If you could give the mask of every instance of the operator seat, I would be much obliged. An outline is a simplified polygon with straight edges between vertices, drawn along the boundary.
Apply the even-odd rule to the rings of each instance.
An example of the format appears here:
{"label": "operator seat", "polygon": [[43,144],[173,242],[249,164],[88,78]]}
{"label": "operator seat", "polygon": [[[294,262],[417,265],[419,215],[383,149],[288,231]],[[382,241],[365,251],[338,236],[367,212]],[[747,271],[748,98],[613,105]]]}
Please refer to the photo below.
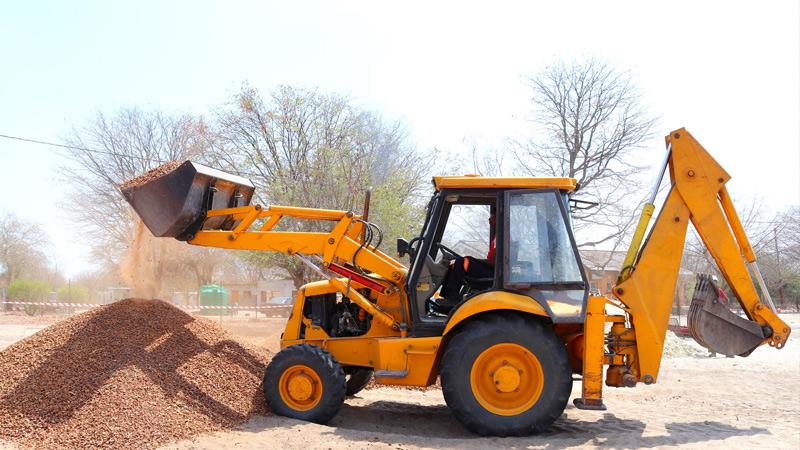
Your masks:
{"label": "operator seat", "polygon": [[462,295],[470,292],[476,292],[488,290],[491,288],[494,282],[494,277],[471,277],[467,275],[464,279],[464,287],[462,287]]}

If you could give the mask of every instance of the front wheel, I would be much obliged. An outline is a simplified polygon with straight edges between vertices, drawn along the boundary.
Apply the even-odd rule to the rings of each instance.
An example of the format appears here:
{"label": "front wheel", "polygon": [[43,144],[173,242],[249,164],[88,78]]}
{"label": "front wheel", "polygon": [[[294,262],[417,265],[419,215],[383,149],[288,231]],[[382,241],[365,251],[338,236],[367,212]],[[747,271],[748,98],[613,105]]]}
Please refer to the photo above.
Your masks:
{"label": "front wheel", "polygon": [[301,344],[285,348],[274,357],[266,369],[262,387],[269,407],[275,414],[318,423],[325,423],[336,415],[344,402],[345,394],[345,375],[340,365],[330,353],[316,346]]}
{"label": "front wheel", "polygon": [[544,431],[563,413],[571,393],[572,381],[569,362],[565,347],[550,327],[540,321],[513,314],[492,314],[467,324],[450,341],[442,359],[441,380],[444,398],[454,415],[466,428],[480,435],[517,436]]}

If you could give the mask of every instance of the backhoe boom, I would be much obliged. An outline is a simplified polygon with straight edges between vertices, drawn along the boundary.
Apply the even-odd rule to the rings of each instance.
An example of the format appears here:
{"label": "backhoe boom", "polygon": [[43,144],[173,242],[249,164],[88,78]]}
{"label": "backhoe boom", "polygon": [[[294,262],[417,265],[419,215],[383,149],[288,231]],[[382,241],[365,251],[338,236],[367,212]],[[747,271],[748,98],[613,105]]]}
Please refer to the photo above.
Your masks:
{"label": "backhoe boom", "polygon": [[[730,177],[689,132],[682,128],[665,137],[669,155],[665,160],[671,180],[671,188],[663,206],[644,244],[640,247],[643,231],[653,207],[652,200],[645,206],[639,230],[632,243],[618,283],[611,292],[622,303],[629,327],[618,325],[620,316],[605,316],[603,301],[590,299],[585,327],[585,354],[592,348],[609,342],[605,363],[609,365],[606,384],[614,386],[631,385],[633,380],[649,384],[657,381],[688,225],[690,220],[747,317],[737,316],[723,304],[724,298],[710,277],[702,277],[697,285],[690,316],[690,325],[697,341],[709,348],[726,354],[746,356],[764,342],[779,349],[783,347],[790,333],[790,327],[776,315],[767,291],[761,287],[766,303],[762,302],[745,262],[753,264],[755,275],[760,280],[755,256],[725,186]],[[601,390],[597,375],[602,373],[596,362],[592,364],[584,357],[584,396],[578,403],[602,407]],[[590,318],[601,314],[618,327],[606,335],[603,326],[593,326]]]}

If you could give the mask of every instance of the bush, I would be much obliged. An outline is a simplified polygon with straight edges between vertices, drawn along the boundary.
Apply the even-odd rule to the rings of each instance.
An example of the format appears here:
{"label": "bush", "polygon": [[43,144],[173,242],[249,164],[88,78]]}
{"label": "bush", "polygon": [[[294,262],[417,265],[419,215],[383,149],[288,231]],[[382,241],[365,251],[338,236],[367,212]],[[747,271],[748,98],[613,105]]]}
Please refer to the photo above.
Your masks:
{"label": "bush", "polygon": [[51,291],[51,286],[47,281],[24,279],[18,279],[10,284],[8,290],[8,296],[10,301],[46,301]]}
{"label": "bush", "polygon": [[57,299],[61,302],[82,303],[86,303],[89,298],[89,289],[83,286],[75,284],[69,284],[64,286],[63,286],[57,290]]}

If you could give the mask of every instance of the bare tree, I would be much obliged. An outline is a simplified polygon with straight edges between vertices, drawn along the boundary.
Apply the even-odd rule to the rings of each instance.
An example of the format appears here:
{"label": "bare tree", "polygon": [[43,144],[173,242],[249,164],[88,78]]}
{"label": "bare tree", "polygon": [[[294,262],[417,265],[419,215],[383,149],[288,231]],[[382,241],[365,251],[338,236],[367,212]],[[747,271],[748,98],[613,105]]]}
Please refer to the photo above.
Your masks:
{"label": "bare tree", "polygon": [[[747,234],[752,247],[757,254],[761,255],[770,235],[765,224],[775,219],[767,215],[763,208],[763,203],[754,197],[749,200],[737,201],[737,213]],[[682,263],[682,267],[686,270],[693,273],[720,274],[715,261],[693,227],[688,228]]]}
{"label": "bare tree", "polygon": [[[384,242],[400,234],[404,234],[418,227],[421,208],[415,200],[428,175],[429,165],[423,154],[407,143],[407,135],[401,124],[386,122],[376,114],[357,107],[346,97],[283,86],[264,97],[254,88],[245,86],[230,103],[219,110],[217,115],[218,129],[212,141],[219,164],[233,170],[246,171],[257,187],[258,202],[310,207],[360,210],[364,192],[371,185],[375,190],[369,219],[384,226]],[[251,257],[265,266],[276,265],[286,270],[298,286],[305,282],[308,275],[302,265],[282,255],[263,254]],[[323,224],[298,220],[284,225],[294,231],[319,231]]]}
{"label": "bare tree", "polygon": [[609,245],[615,249],[620,245],[634,221],[632,198],[638,198],[639,183],[635,175],[641,168],[636,162],[635,151],[650,137],[654,120],[648,116],[641,105],[640,96],[629,74],[618,72],[608,64],[592,59],[584,62],[558,63],[529,78],[535,112],[531,121],[536,134],[528,141],[515,143],[514,153],[522,169],[533,176],[576,177],[579,187],[576,197],[599,204],[596,208],[574,211],[575,229],[580,246]]}
{"label": "bare tree", "polygon": [[[754,197],[748,202],[740,202],[737,212],[746,231],[751,245],[756,255],[768,289],[774,300],[780,307],[790,303],[800,304],[800,297],[794,291],[800,288],[800,224],[800,208],[792,207],[777,213],[764,212],[763,203]],[[686,242],[682,268],[693,273],[712,273],[721,276],[715,262],[696,232],[691,227]]]}
{"label": "bare tree", "polygon": [[791,302],[798,306],[800,302],[798,296],[800,288],[800,224],[800,208],[793,207],[780,212],[767,220],[760,222],[761,239],[754,245],[754,249],[760,258],[759,262],[768,288],[774,300],[778,305],[783,306]]}
{"label": "bare tree", "polygon": [[799,272],[800,270],[800,206],[794,206],[787,209],[781,216],[780,220],[785,226],[782,232],[784,238],[784,248],[785,254],[788,259]]}
{"label": "bare tree", "polygon": [[[136,108],[123,108],[110,115],[98,112],[95,118],[81,127],[75,128],[66,140],[71,149],[68,156],[72,162],[60,171],[70,188],[67,202],[74,219],[83,227],[86,240],[92,247],[92,255],[105,267],[117,267],[123,260],[123,255],[127,254],[130,260],[132,250],[148,253],[136,256],[135,261],[129,261],[128,282],[146,277],[150,282],[157,278],[153,288],[147,290],[146,295],[156,295],[160,290],[161,278],[165,276],[183,278],[192,273],[197,284],[204,284],[211,281],[214,265],[220,262],[213,249],[192,248],[167,240],[151,241],[152,236],[137,236],[138,218],[118,191],[119,184],[167,161],[201,158],[205,151],[207,126],[201,118],[186,114],[170,115],[155,111],[146,111]],[[145,272],[132,274],[132,269]]]}
{"label": "bare tree", "polygon": [[474,173],[484,176],[503,176],[506,159],[506,153],[501,151],[494,151],[484,148],[482,150],[474,140],[471,144],[471,152],[472,164]]}

